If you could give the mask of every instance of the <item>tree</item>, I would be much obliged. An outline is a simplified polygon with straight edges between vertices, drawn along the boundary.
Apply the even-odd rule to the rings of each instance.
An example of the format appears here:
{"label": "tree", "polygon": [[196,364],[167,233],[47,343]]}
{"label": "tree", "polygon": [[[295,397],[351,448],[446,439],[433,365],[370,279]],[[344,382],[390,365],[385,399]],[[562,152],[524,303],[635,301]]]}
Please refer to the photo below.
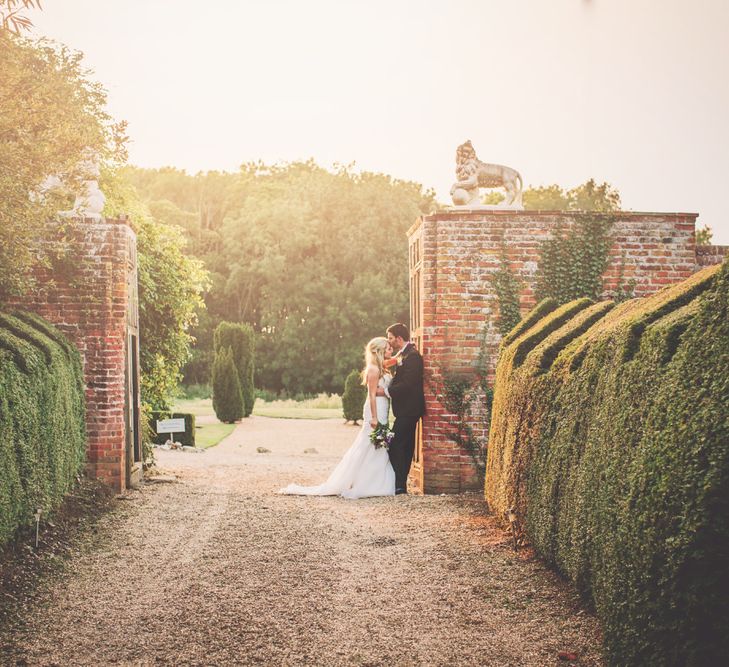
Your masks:
{"label": "tree", "polygon": [[[47,221],[72,204],[89,172],[88,160],[92,158],[104,163],[117,163],[125,158],[124,144],[126,140],[123,123],[114,123],[106,111],[106,93],[99,84],[91,80],[82,65],[82,55],[47,40],[31,41],[16,36],[3,27],[0,31],[0,199],[0,294],[22,294],[30,284],[33,267],[39,262],[48,262],[48,257],[42,243]],[[46,188],[49,175],[57,178],[63,187]],[[18,3],[4,2],[3,6],[15,12]],[[12,22],[12,18],[3,13],[3,20]]]}
{"label": "tree", "polygon": [[529,187],[523,193],[523,202],[525,210],[566,210],[570,207],[567,195],[560,186],[554,184],[549,186]]}
{"label": "tree", "polygon": [[207,285],[207,276],[200,262],[183,254],[186,241],[179,229],[157,223],[150,219],[142,219],[137,233],[138,253],[141,387],[143,399],[156,409],[166,409],[181,378],[180,370],[190,357],[190,349],[195,340],[189,330],[197,321],[197,312],[204,307],[202,295]]}
{"label": "tree", "polygon": [[128,215],[137,233],[140,341],[140,380],[142,401],[153,410],[167,410],[181,378],[180,368],[189,360],[194,339],[190,331],[198,320],[198,314],[204,307],[203,295],[209,286],[209,278],[201,261],[185,254],[187,240],[180,228],[160,223],[153,219],[133,188],[118,171],[104,170],[101,179],[101,186],[107,197],[104,214],[111,218],[123,214]]}
{"label": "tree", "polygon": [[362,385],[362,378],[361,373],[356,370],[352,370],[346,379],[342,398],[343,414],[345,421],[351,421],[356,425],[358,420],[362,418],[364,401],[367,395],[367,391],[366,387]]}
{"label": "tree", "polygon": [[372,173],[355,174],[345,167],[331,172],[310,162],[279,165],[247,164],[236,174],[209,173],[190,176],[178,170],[145,170],[129,168],[125,171],[151,208],[185,221],[191,252],[204,261],[211,273],[212,287],[206,299],[210,319],[193,332],[201,344],[195,352],[194,376],[200,378],[205,360],[212,358],[211,331],[222,319],[249,323],[257,338],[256,386],[277,392],[285,390],[290,394],[340,391],[348,372],[360,362],[363,343],[395,321],[408,321],[408,269],[406,232],[418,216],[432,211],[434,196],[419,185]]}
{"label": "tree", "polygon": [[182,370],[184,385],[209,385],[211,377],[211,371],[214,358],[213,340],[215,324],[208,309],[204,308],[198,312],[198,323],[190,329],[191,335],[195,340],[191,351],[190,358]]}
{"label": "tree", "polygon": [[695,244],[700,245],[710,245],[713,237],[713,230],[707,224],[703,227],[696,230]]}
{"label": "tree", "polygon": [[577,210],[607,212],[620,210],[620,196],[617,190],[606,182],[599,185],[592,178],[584,183],[566,192],[561,186],[555,184],[547,186],[533,187],[528,188],[522,193],[525,210]]}
{"label": "tree", "polygon": [[583,184],[578,186],[567,192],[568,201],[570,210],[577,210],[603,212],[619,211],[621,203],[619,192],[606,182],[599,185],[592,179],[590,179]]}
{"label": "tree", "polygon": [[224,347],[217,352],[213,364],[212,373],[213,407],[217,417],[221,422],[232,423],[242,418],[244,407],[238,373],[234,363],[233,352],[230,347]]}
{"label": "tree", "polygon": [[248,417],[252,412],[255,401],[254,374],[255,336],[252,328],[246,324],[226,322],[220,322],[214,331],[214,347],[216,356],[223,348],[230,348],[238,376],[243,402],[243,416]]}
{"label": "tree", "polygon": [[497,205],[504,201],[505,197],[504,193],[500,190],[490,190],[482,199],[482,203],[485,205]]}
{"label": "tree", "polygon": [[41,4],[39,0],[0,0],[0,31],[2,31],[19,36],[23,30],[28,30],[33,27],[33,22],[26,16],[19,13],[23,9],[41,9]]}

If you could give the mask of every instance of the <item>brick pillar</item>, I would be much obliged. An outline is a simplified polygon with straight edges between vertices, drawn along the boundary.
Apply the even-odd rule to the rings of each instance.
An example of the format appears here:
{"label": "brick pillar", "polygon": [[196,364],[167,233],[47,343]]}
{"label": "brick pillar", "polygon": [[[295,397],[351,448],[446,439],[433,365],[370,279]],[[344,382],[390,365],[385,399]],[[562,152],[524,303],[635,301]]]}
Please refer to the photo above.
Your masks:
{"label": "brick pillar", "polygon": [[33,291],[10,305],[38,313],[58,327],[75,343],[83,359],[86,392],[87,466],[90,475],[106,482],[119,493],[127,487],[127,448],[128,428],[125,402],[127,395],[126,376],[127,334],[130,320],[136,325],[136,235],[126,221],[116,220],[96,221],[88,219],[78,221],[65,230],[70,248],[68,256],[56,261],[52,269],[41,269],[37,273]]}
{"label": "brick pillar", "polygon": [[[520,307],[522,315],[535,305],[534,285],[541,243],[558,230],[568,230],[583,213],[557,211],[450,210],[420,218],[408,232],[410,248],[411,327],[425,360],[427,413],[424,417],[410,481],[426,493],[453,493],[480,488],[479,478],[471,455],[455,441],[454,415],[446,411],[443,398],[444,379],[449,373],[471,378],[477,387],[477,360],[482,352],[487,382],[492,384],[501,336],[498,331],[498,301],[490,279],[500,268],[501,248],[505,247],[511,270],[521,280]],[[603,278],[604,296],[608,297],[621,281],[634,281],[634,296],[644,296],[690,276],[697,268],[694,234],[696,214],[620,212],[611,230],[610,264]],[[486,428],[487,418],[483,393],[476,388],[467,422],[475,442],[485,448],[488,435]]]}

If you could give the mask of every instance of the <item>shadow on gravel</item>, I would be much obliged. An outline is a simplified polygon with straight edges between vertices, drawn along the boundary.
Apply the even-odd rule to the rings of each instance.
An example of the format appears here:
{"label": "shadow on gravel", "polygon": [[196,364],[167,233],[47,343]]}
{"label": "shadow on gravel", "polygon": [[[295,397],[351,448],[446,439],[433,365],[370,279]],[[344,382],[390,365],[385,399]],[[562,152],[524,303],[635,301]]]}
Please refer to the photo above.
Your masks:
{"label": "shadow on gravel", "polygon": [[98,520],[117,505],[114,493],[103,483],[83,477],[75,489],[69,493],[61,506],[51,515],[40,521],[39,545],[35,548],[35,525],[20,529],[14,539],[0,549],[0,653],[4,659],[11,656],[14,647],[13,633],[51,576],[63,572],[66,561],[78,553],[95,533]]}

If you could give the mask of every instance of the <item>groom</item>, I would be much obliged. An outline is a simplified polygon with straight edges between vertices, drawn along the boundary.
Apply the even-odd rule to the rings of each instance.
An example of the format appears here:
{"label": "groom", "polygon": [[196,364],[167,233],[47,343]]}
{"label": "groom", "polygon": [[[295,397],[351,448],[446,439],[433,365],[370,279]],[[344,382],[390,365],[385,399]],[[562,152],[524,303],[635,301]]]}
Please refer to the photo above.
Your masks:
{"label": "groom", "polygon": [[410,340],[410,332],[405,324],[397,323],[387,328],[387,337],[398,362],[394,372],[394,377],[388,389],[378,390],[378,394],[388,396],[391,400],[395,420],[393,428],[394,438],[389,447],[389,455],[396,477],[396,495],[407,493],[407,480],[415,447],[416,428],[419,420],[425,412],[425,403],[423,389],[423,358]]}

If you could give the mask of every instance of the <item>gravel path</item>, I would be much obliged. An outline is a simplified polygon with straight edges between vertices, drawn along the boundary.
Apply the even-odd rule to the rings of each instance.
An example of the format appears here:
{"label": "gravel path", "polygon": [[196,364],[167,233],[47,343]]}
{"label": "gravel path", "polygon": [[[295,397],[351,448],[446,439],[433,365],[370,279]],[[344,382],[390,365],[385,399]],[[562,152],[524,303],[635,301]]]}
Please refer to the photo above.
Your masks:
{"label": "gravel path", "polygon": [[[202,454],[162,451],[156,455],[162,473],[177,475],[176,483],[151,484],[130,493],[99,525],[98,539],[73,560],[67,574],[53,583],[14,639],[20,664],[45,665],[233,665],[557,665],[559,650],[579,653],[578,665],[601,665],[598,623],[580,604],[575,594],[527,552],[513,553],[504,533],[494,527],[478,494],[449,497],[415,496],[359,500],[278,496],[275,492],[289,482],[320,483],[353,439],[357,430],[338,421],[296,421],[253,417],[241,423],[227,440]],[[257,454],[258,446],[272,451]],[[318,453],[302,453],[313,446]]]}

